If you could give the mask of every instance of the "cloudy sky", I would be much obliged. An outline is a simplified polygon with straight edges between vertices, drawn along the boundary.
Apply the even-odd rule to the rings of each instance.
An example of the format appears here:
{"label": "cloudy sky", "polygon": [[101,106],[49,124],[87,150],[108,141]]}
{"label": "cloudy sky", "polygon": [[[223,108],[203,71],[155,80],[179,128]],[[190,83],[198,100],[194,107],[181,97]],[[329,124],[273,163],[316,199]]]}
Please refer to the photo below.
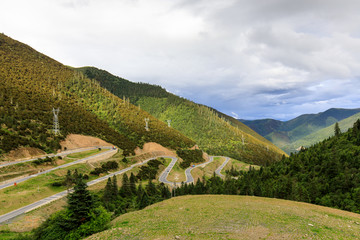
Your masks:
{"label": "cloudy sky", "polygon": [[332,107],[360,108],[360,1],[354,0],[167,0],[0,0],[0,31],[67,65],[76,67],[87,66],[95,66],[135,82],[145,82],[160,85],[169,91],[199,103],[208,105],[235,117],[246,119],[271,118],[286,120],[304,113],[316,113]]}

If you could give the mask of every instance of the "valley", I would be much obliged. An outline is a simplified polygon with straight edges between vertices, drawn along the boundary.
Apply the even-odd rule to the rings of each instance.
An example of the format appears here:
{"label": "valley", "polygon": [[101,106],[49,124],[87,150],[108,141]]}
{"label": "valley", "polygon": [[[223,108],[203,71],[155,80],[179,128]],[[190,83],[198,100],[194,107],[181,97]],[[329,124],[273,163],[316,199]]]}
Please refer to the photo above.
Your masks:
{"label": "valley", "polygon": [[[161,239],[251,239],[256,238],[355,239],[359,238],[360,188],[360,109],[332,109],[316,114],[306,114],[285,122],[270,119],[241,122],[215,109],[172,94],[160,86],[132,82],[95,67],[74,68],[65,65],[1,33],[0,36],[0,239],[114,239],[152,238]],[[29,218],[38,220],[26,227],[18,227]],[[57,117],[52,109],[59,109]]]}

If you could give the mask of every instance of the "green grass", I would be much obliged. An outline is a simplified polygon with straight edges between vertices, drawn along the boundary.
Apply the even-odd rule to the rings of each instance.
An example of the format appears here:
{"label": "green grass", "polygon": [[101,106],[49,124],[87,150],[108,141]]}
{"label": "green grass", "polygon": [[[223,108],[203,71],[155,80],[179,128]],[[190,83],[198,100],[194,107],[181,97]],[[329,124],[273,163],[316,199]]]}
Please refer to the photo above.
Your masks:
{"label": "green grass", "polygon": [[[24,176],[37,173],[40,170],[45,170],[53,168],[53,167],[62,165],[87,157],[104,152],[109,150],[107,149],[103,149],[99,151],[100,150],[97,149],[93,150],[77,153],[72,154],[67,156],[62,159],[60,164],[54,164],[54,165],[47,163],[36,165],[31,162],[20,163],[0,168],[0,181],[4,181],[12,179],[17,177]],[[59,158],[58,160],[56,156],[57,161],[59,161]]]}
{"label": "green grass", "polygon": [[14,238],[20,239],[20,237],[24,237],[30,234],[28,233],[24,233],[14,232],[6,230],[0,230],[0,239],[5,240],[9,240],[16,239]]}
{"label": "green grass", "polygon": [[208,164],[203,167],[199,167],[192,170],[191,173],[193,177],[195,182],[196,182],[198,178],[202,179],[203,175],[206,178],[212,177],[214,173],[217,168],[222,164],[223,160],[223,158],[221,157],[214,157],[214,161]]}
{"label": "green grass", "polygon": [[180,161],[182,160],[178,160],[173,167],[169,174],[167,178],[168,181],[173,182],[179,182],[186,181],[185,171],[186,170],[180,167]]}
{"label": "green grass", "polygon": [[[53,187],[51,184],[56,181],[61,181],[66,174],[68,170],[72,170],[77,169],[79,173],[84,173],[88,174],[92,169],[89,165],[83,164],[76,164],[65,168],[56,170],[52,172],[35,177],[23,182],[19,183],[15,186],[13,186],[0,190],[0,215],[4,214],[11,211],[27,205],[67,189],[63,186],[59,187]],[[94,176],[90,176],[89,181],[95,178]]]}
{"label": "green grass", "polygon": [[232,166],[237,170],[248,171],[250,166],[255,168],[256,170],[260,169],[260,166],[256,165],[249,164],[235,159],[230,159],[230,160],[224,167],[220,173],[226,175],[225,171],[228,170],[230,170]]}
{"label": "green grass", "polygon": [[66,156],[69,158],[81,159],[92,155],[93,155],[103,152],[108,151],[108,149],[104,149],[98,150],[99,149],[95,149],[93,150],[92,150],[81,152],[70,154]]}
{"label": "green grass", "polygon": [[[35,177],[23,182],[17,184],[17,186],[13,186],[0,190],[0,215],[4,214],[11,211],[27,205],[67,189],[63,186],[57,187],[52,186],[52,182],[62,181],[68,170],[75,171],[73,170],[77,169],[78,173],[87,174],[90,176],[88,182],[99,177],[97,176],[89,175],[90,171],[94,169],[88,164],[86,163],[78,163],[65,168],[58,169],[46,174]],[[89,155],[94,154],[99,152],[98,150],[94,150],[97,152],[87,153]],[[122,155],[119,155],[120,160]]]}
{"label": "green grass", "polygon": [[243,196],[211,195],[198,195],[196,196],[185,196],[173,198],[150,206],[142,210],[125,214],[115,219],[112,223],[112,228],[101,233],[96,234],[87,239],[173,239],[177,236],[181,239],[360,239],[359,214],[303,203],[275,199]]}

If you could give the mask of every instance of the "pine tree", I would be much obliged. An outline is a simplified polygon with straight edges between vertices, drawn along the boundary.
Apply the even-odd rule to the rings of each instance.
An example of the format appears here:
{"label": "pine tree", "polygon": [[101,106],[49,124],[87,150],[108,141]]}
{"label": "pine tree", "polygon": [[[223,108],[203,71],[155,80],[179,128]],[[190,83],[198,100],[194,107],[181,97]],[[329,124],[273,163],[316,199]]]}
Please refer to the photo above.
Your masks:
{"label": "pine tree", "polygon": [[147,191],[144,191],[141,197],[139,204],[139,208],[142,209],[149,205],[150,205],[149,197],[147,193],[145,192]]}
{"label": "pine tree", "polygon": [[94,204],[94,201],[90,193],[87,189],[87,185],[82,179],[78,179],[76,184],[74,187],[74,192],[70,193],[68,196],[68,209],[70,213],[71,221],[76,225],[80,225],[88,220],[89,220],[89,213],[92,208]]}
{"label": "pine tree", "polygon": [[121,197],[126,197],[131,195],[129,180],[127,175],[126,172],[123,176],[122,183],[122,185],[119,192]]}
{"label": "pine tree", "polygon": [[146,185],[146,189],[145,187],[147,194],[150,196],[155,196],[157,194],[157,190],[155,185],[151,180],[150,178],[147,187]]}
{"label": "pine tree", "polygon": [[340,130],[338,122],[335,124],[334,130],[335,134],[335,136],[339,136],[341,134],[341,130]]}
{"label": "pine tree", "polygon": [[115,201],[117,199],[119,194],[119,190],[118,188],[116,175],[114,175],[112,181],[112,194]]}
{"label": "pine tree", "polygon": [[113,187],[112,182],[110,177],[109,176],[107,183],[105,187],[103,196],[103,200],[105,203],[109,203],[113,201],[114,198],[113,193]]}
{"label": "pine tree", "polygon": [[163,199],[167,199],[171,198],[171,193],[168,187],[163,183],[160,184],[161,192],[161,196]]}
{"label": "pine tree", "polygon": [[137,194],[136,185],[136,178],[134,174],[132,173],[131,172],[130,179],[130,189],[132,194],[135,195]]}
{"label": "pine tree", "polygon": [[67,174],[65,178],[65,181],[64,182],[66,186],[68,191],[69,191],[70,188],[73,183],[73,178],[71,174],[71,171],[69,170],[68,169]]}

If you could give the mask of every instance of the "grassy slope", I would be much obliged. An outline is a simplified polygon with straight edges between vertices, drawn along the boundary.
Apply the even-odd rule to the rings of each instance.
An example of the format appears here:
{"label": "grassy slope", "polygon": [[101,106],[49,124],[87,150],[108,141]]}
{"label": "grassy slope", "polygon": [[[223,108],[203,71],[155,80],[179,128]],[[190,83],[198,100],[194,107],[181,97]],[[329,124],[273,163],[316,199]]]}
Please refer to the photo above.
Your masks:
{"label": "grassy slope", "polygon": [[[153,141],[171,148],[186,147],[194,146],[194,142],[177,131],[167,127],[167,125],[145,112],[113,95],[108,91],[100,87],[98,83],[92,81],[80,73],[38,52],[26,45],[0,34],[0,138],[0,154],[5,153],[21,145],[36,147],[49,151],[57,150],[59,139],[54,137],[51,133],[53,115],[51,111],[53,107],[60,108],[59,120],[62,133],[66,135],[70,133],[77,133],[95,136],[99,137],[124,149],[125,154],[131,153],[136,146],[141,146],[144,142]],[[147,132],[144,128],[144,117],[150,118],[151,131]]]}
{"label": "grassy slope", "polygon": [[[329,137],[334,135],[334,132],[335,124],[331,125],[314,132],[294,142],[283,147],[284,150],[289,153],[291,152],[295,152],[295,150],[301,146],[308,147],[325,139]],[[357,113],[357,114],[342,120],[339,122],[339,126],[342,132],[346,132],[347,130],[353,126],[354,122],[358,119],[360,119],[360,113]]]}
{"label": "grassy slope", "polygon": [[[264,159],[271,161],[277,160],[284,153],[270,142],[259,135],[243,124],[228,116],[207,107],[192,102],[169,93],[160,87],[147,84],[133,83],[121,78],[112,75],[105,71],[89,67],[79,69],[87,76],[97,81],[111,92],[120,97],[129,98],[131,102],[141,107],[159,119],[163,121],[171,118],[171,126],[192,139],[204,150],[210,154],[219,155],[226,155],[249,162],[260,164],[264,164]],[[242,135],[245,139],[245,147],[242,143]]]}
{"label": "grassy slope", "polygon": [[178,236],[182,239],[359,239],[360,235],[359,214],[303,203],[274,199],[244,196],[210,195],[198,195],[177,197],[148,207],[143,210],[125,214],[115,219],[112,223],[112,229],[93,235],[87,239],[173,239]]}

